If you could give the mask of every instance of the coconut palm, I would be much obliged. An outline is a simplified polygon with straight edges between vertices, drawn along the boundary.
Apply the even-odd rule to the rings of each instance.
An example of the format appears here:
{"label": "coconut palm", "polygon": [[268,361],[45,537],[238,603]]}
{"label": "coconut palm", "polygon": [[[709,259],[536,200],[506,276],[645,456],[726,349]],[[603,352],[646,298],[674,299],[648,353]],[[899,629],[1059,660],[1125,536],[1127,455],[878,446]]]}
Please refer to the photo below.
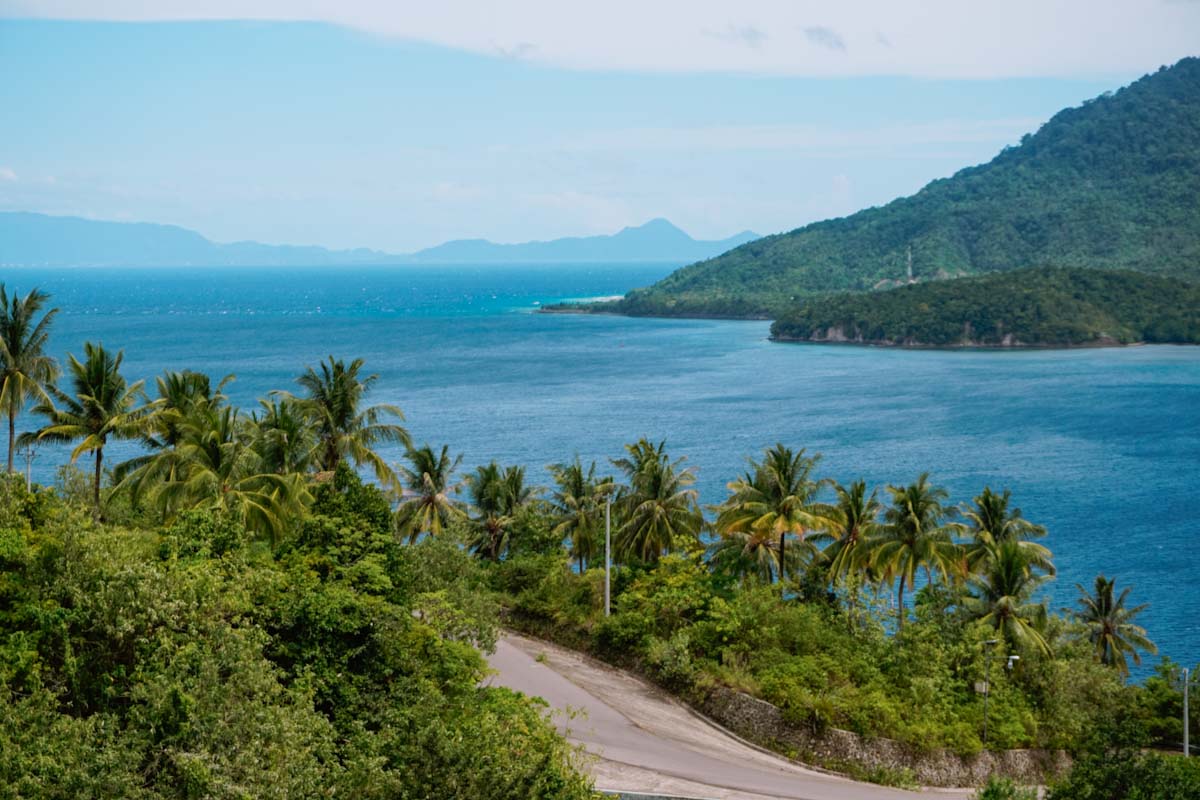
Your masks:
{"label": "coconut palm", "polygon": [[533,489],[524,483],[525,467],[511,466],[503,469],[493,460],[488,464],[477,468],[476,472],[466,480],[475,514],[471,521],[473,530],[469,546],[476,555],[498,561],[507,549],[511,528],[517,513],[533,498]]}
{"label": "coconut palm", "polygon": [[751,574],[768,583],[773,582],[780,571],[778,546],[774,531],[769,529],[731,530],[720,532],[717,539],[709,546],[707,557],[714,570],[744,579]]}
{"label": "coconut palm", "polygon": [[996,546],[1008,542],[1017,542],[1025,554],[1026,561],[1030,568],[1042,569],[1052,576],[1055,572],[1050,550],[1043,545],[1030,540],[1046,536],[1046,529],[1025,519],[1019,508],[1010,508],[1011,491],[1007,489],[998,494],[986,486],[982,493],[973,499],[973,505],[961,507],[961,513],[966,522],[966,532],[973,538],[965,552],[968,569],[973,572],[985,572],[987,563],[992,557]]}
{"label": "coconut palm", "polygon": [[577,454],[570,464],[553,464],[548,468],[556,486],[552,496],[552,507],[557,520],[554,532],[570,541],[571,556],[576,559],[580,573],[596,554],[598,534],[603,525],[606,500],[614,492],[614,482],[610,477],[597,478],[596,473],[596,463],[591,461],[586,470]]}
{"label": "coconut palm", "polygon": [[963,600],[963,607],[969,615],[990,625],[1014,647],[1049,654],[1050,648],[1042,634],[1047,616],[1045,603],[1031,601],[1031,596],[1048,577],[1034,573],[1035,566],[1030,561],[1030,555],[1018,540],[1008,540],[994,546],[990,557],[985,563],[985,571],[967,582],[972,593]]}
{"label": "coconut palm", "polygon": [[59,368],[54,359],[45,353],[50,327],[59,309],[51,309],[36,319],[49,299],[49,295],[36,289],[31,290],[23,299],[14,294],[10,299],[4,285],[0,282],[0,407],[8,418],[7,472],[11,474],[14,470],[14,454],[16,443],[16,418],[29,402],[51,405],[50,389],[59,376]]}
{"label": "coconut palm", "polygon": [[673,548],[679,539],[696,539],[703,524],[703,518],[697,504],[697,492],[689,487],[696,481],[692,470],[683,467],[684,458],[671,462],[665,451],[665,442],[655,445],[644,439],[625,447],[630,457],[615,460],[614,464],[624,471],[629,481],[619,499],[622,522],[616,534],[616,551],[624,557],[635,557],[654,564],[664,552]]}
{"label": "coconut palm", "polygon": [[[820,456],[807,456],[804,448],[794,452],[780,443],[764,452],[763,459],[758,462],[751,460],[751,469],[741,478],[728,484],[731,494],[725,502],[713,508],[717,513],[715,528],[719,535],[746,534],[745,543],[750,544],[767,533],[778,540],[778,547],[775,554],[778,567],[777,576],[781,583],[785,577],[788,560],[786,537],[791,534],[804,544],[806,532],[827,526],[828,507],[816,502],[816,494],[826,482],[812,478]],[[765,556],[769,551],[759,549]]]}
{"label": "coconut palm", "polygon": [[850,587],[850,624],[855,626],[858,615],[859,590],[863,580],[873,580],[875,576],[872,567],[872,545],[877,539],[881,526],[879,520],[882,509],[875,490],[867,496],[865,481],[859,480],[846,487],[836,484],[837,503],[827,512],[827,525],[812,537],[813,545],[824,546],[821,555],[830,584],[847,583]]}
{"label": "coconut palm", "polygon": [[1128,674],[1127,657],[1131,657],[1136,665],[1141,663],[1140,650],[1153,654],[1158,652],[1156,646],[1147,638],[1145,629],[1133,623],[1133,619],[1147,608],[1149,604],[1142,604],[1129,609],[1124,606],[1131,590],[1128,586],[1114,599],[1115,580],[1100,575],[1095,579],[1094,594],[1089,594],[1082,585],[1076,584],[1080,596],[1078,602],[1081,609],[1075,612],[1075,617],[1088,628],[1089,638],[1095,649],[1097,659],[1107,665],[1117,668],[1124,675]]}
{"label": "coconut palm", "polygon": [[405,490],[393,521],[398,535],[412,543],[423,533],[439,536],[453,519],[465,516],[462,507],[451,495],[457,492],[459,487],[452,482],[452,476],[462,460],[462,455],[452,459],[446,446],[437,453],[427,444],[418,449],[409,448],[407,458],[412,467],[400,467],[400,475]]}
{"label": "coconut palm", "polygon": [[319,444],[317,434],[308,411],[301,401],[285,396],[274,399],[260,399],[260,410],[252,414],[250,423],[253,427],[255,446],[263,460],[263,470],[281,474],[303,474],[310,471],[316,460]]}
{"label": "coconut palm", "polygon": [[364,361],[360,358],[348,363],[330,356],[319,364],[319,372],[310,366],[296,381],[305,390],[304,403],[313,416],[319,439],[317,462],[322,470],[333,471],[342,460],[348,459],[358,466],[369,465],[380,482],[393,487],[399,484],[396,476],[374,447],[385,442],[410,447],[411,441],[405,428],[389,419],[403,421],[403,414],[397,406],[385,404],[363,407],[363,398],[377,380],[376,373],[359,378]]}
{"label": "coconut palm", "polygon": [[310,498],[299,474],[282,475],[269,469],[255,445],[254,425],[243,418],[236,408],[201,401],[178,423],[176,447],[160,451],[142,470],[166,478],[156,483],[144,480],[134,482],[135,501],[146,492],[168,518],[185,509],[207,508],[231,515],[248,529],[268,536],[275,545],[289,523],[299,516]]}
{"label": "coconut palm", "polygon": [[849,488],[836,484],[837,503],[825,513],[826,526],[812,537],[814,544],[825,545],[822,554],[831,583],[836,583],[855,573],[869,570],[871,562],[871,543],[876,539],[881,527],[879,520],[882,509],[875,490],[867,496],[865,482],[857,479]]}
{"label": "coconut palm", "polygon": [[[227,383],[233,380],[232,374],[223,379],[214,392],[208,375],[188,370],[168,371],[156,379],[158,398],[146,408],[150,412],[142,418],[141,440],[148,452],[120,463],[114,469],[114,479],[127,486],[131,486],[130,476],[136,474],[135,482],[156,482],[173,479],[171,474],[159,474],[153,469],[146,468],[153,462],[157,468],[167,466],[167,460],[155,459],[159,451],[176,448],[180,437],[179,428],[184,419],[201,405],[222,403],[225,399],[222,390]],[[136,487],[132,489],[135,496],[140,493]]]}
{"label": "coconut palm", "polygon": [[153,407],[145,404],[142,380],[129,385],[119,371],[124,355],[120,350],[114,355],[100,344],[88,342],[84,344],[85,358],[82,363],[70,354],[68,358],[68,368],[73,394],[69,395],[57,388],[51,389],[49,394],[58,403],[43,402],[34,410],[48,418],[49,422],[34,434],[35,439],[65,442],[78,442],[71,455],[72,463],[84,453],[94,453],[93,491],[94,513],[99,517],[101,513],[100,498],[104,449],[110,439],[136,439],[144,429],[143,421]]}
{"label": "coconut palm", "polygon": [[892,504],[884,512],[885,523],[869,543],[873,551],[872,564],[887,581],[899,577],[897,597],[898,628],[902,629],[905,615],[904,596],[906,589],[912,586],[918,570],[924,568],[931,582],[935,573],[950,575],[960,571],[961,554],[951,535],[954,528],[946,524],[947,511],[942,503],[948,496],[946,489],[929,485],[927,473],[922,473],[916,482],[904,487],[888,486]]}

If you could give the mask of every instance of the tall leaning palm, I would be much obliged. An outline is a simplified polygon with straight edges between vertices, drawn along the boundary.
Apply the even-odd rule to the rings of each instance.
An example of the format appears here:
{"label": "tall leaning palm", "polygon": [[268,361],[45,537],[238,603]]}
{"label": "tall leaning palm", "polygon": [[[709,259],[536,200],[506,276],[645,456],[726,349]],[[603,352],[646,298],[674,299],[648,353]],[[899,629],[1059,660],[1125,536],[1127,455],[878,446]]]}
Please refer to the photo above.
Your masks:
{"label": "tall leaning palm", "polygon": [[452,520],[466,515],[462,507],[452,496],[460,487],[453,482],[453,475],[463,457],[450,458],[448,447],[443,446],[438,454],[427,444],[419,448],[410,448],[406,456],[411,466],[399,468],[404,491],[394,519],[396,534],[412,543],[423,533],[439,536]]}
{"label": "tall leaning palm", "polygon": [[7,416],[8,428],[7,471],[11,474],[14,470],[14,454],[16,442],[16,418],[28,403],[51,404],[50,390],[59,375],[59,368],[54,359],[45,352],[49,336],[49,329],[59,309],[51,309],[38,318],[50,295],[35,289],[31,290],[23,299],[14,294],[10,298],[4,285],[0,283],[0,407]]}
{"label": "tall leaning palm", "polygon": [[142,423],[150,407],[144,404],[143,382],[127,383],[120,371],[124,353],[118,351],[115,355],[98,343],[87,342],[84,346],[85,358],[83,363],[70,354],[67,366],[73,395],[56,388],[50,392],[58,407],[48,402],[39,405],[36,410],[50,421],[35,434],[36,439],[65,442],[78,442],[71,455],[72,463],[84,453],[94,453],[93,497],[95,514],[100,517],[100,496],[104,449],[110,439],[136,439],[143,431]]}
{"label": "tall leaning palm", "polygon": [[411,446],[410,434],[397,422],[405,419],[398,406],[383,404],[364,407],[364,398],[378,378],[376,374],[359,377],[365,360],[359,358],[347,363],[331,356],[319,364],[319,371],[309,367],[296,381],[305,391],[304,402],[314,418],[319,438],[318,462],[322,470],[335,470],[341,461],[349,459],[359,466],[368,464],[382,484],[394,487],[398,482],[395,474],[374,448],[380,443],[395,443],[407,448]]}
{"label": "tall leaning palm", "polygon": [[1082,585],[1076,584],[1080,596],[1078,601],[1080,608],[1075,614],[1076,618],[1086,626],[1098,660],[1107,665],[1115,667],[1124,675],[1128,674],[1127,657],[1131,657],[1136,665],[1141,663],[1139,649],[1152,654],[1157,652],[1156,646],[1147,638],[1145,629],[1133,623],[1134,618],[1147,608],[1147,603],[1127,609],[1125,603],[1131,588],[1127,587],[1114,599],[1115,580],[1099,575],[1095,581],[1095,591],[1090,595]]}
{"label": "tall leaning palm", "polygon": [[769,534],[777,539],[778,578],[781,584],[785,577],[788,560],[786,537],[793,534],[803,544],[806,532],[827,526],[829,509],[816,501],[817,492],[826,483],[812,477],[820,456],[807,456],[805,450],[794,451],[780,443],[765,451],[761,461],[751,461],[751,469],[741,478],[727,485],[731,493],[728,499],[714,509],[718,514],[715,525],[717,532],[723,536],[731,534]]}
{"label": "tall leaning palm", "polygon": [[873,551],[872,565],[887,578],[899,578],[897,601],[898,628],[902,630],[905,616],[904,597],[906,589],[912,586],[918,570],[924,568],[931,581],[935,572],[950,576],[958,571],[961,560],[960,552],[951,535],[953,528],[946,524],[947,510],[942,503],[948,496],[946,489],[929,485],[928,473],[923,473],[915,482],[907,486],[890,486],[891,504],[884,512],[885,523],[871,544]]}

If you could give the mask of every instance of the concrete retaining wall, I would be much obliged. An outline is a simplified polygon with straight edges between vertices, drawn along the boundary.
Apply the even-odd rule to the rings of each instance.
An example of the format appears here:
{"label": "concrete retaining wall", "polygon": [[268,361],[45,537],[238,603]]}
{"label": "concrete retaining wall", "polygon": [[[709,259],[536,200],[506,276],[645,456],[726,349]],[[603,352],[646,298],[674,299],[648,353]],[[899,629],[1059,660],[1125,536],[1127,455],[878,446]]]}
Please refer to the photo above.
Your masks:
{"label": "concrete retaining wall", "polygon": [[780,709],[772,704],[724,687],[717,687],[711,691],[698,709],[718,723],[746,739],[767,747],[783,745],[819,762],[833,763],[851,761],[866,769],[908,770],[919,784],[930,786],[976,786],[986,781],[989,775],[1003,776],[1027,784],[1043,784],[1048,777],[1062,775],[1071,765],[1070,757],[1062,751],[1027,750],[985,751],[973,756],[964,756],[945,750],[921,751],[894,740],[861,736],[852,732],[831,728],[818,735],[806,728],[786,722]]}

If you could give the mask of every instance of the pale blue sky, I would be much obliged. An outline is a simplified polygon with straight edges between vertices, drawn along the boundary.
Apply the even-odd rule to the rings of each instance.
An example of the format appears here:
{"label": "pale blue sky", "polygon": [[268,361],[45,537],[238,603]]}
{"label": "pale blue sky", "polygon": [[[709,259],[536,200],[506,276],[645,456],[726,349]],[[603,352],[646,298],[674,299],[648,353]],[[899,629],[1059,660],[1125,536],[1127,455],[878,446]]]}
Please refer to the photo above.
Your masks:
{"label": "pale blue sky", "polygon": [[[698,237],[717,238],[748,228],[765,234],[882,203],[993,155],[1062,108],[1123,84],[1158,65],[1145,55],[1081,69],[1044,68],[1050,74],[957,78],[898,67],[893,76],[831,75],[733,64],[715,73],[681,61],[674,69],[623,63],[581,65],[528,55],[550,49],[520,42],[487,48],[317,22],[259,21],[109,22],[0,18],[0,209],[183,224],[221,242],[241,239],[406,251],[452,238],[481,236],[504,242],[607,231],[663,215]],[[734,27],[710,29],[715,47],[736,36],[745,50],[762,49],[765,39]],[[851,50],[822,34],[802,34],[834,56]],[[17,12],[0,0],[0,14]]]}

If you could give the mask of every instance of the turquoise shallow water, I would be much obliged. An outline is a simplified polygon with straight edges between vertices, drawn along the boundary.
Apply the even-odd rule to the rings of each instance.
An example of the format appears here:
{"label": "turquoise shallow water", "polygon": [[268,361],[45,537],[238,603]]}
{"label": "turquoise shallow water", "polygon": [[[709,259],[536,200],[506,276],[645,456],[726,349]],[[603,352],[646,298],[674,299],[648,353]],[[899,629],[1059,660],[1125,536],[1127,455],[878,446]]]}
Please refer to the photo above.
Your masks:
{"label": "turquoise shallow water", "polygon": [[[1088,584],[1099,571],[1135,585],[1133,600],[1153,604],[1143,619],[1164,654],[1189,663],[1200,661],[1200,525],[1197,521],[1200,455],[1200,348],[1150,347],[1109,350],[994,352],[905,351],[769,343],[766,323],[701,320],[660,320],[532,314],[536,302],[617,294],[666,274],[665,266],[561,267],[149,270],[10,270],[2,279],[22,293],[35,284],[53,293],[62,312],[53,336],[56,352],[78,351],[88,337],[125,350],[128,376],[149,378],[169,367],[238,375],[230,394],[244,406],[271,388],[288,388],[301,367],[327,355],[362,356],[380,378],[373,400],[401,404],[415,440],[449,444],[471,465],[490,459],[528,464],[535,479],[545,480],[544,465],[573,455],[604,461],[640,435],[664,439],[697,470],[703,502],[718,502],[746,457],[777,441],[822,452],[824,473],[845,482],[861,475],[872,485],[910,480],[925,469],[963,501],[987,484],[1010,487],[1027,517],[1048,526],[1061,577],[1050,588],[1054,607],[1073,602],[1076,582]],[[47,477],[55,454],[44,453],[35,468]]]}

